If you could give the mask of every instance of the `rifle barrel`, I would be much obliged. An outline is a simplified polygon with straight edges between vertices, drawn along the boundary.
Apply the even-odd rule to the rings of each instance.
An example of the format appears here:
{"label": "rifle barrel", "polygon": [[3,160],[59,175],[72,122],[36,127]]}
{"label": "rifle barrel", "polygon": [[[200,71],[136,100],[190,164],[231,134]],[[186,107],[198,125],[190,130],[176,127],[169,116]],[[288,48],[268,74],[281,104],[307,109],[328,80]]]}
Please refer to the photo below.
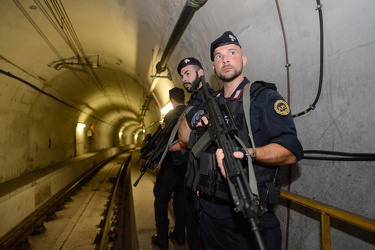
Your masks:
{"label": "rifle barrel", "polygon": [[[208,130],[211,140],[215,142],[216,146],[223,149],[225,156],[223,160],[226,173],[229,192],[232,197],[235,204],[235,211],[239,212],[241,211],[244,217],[249,221],[251,230],[254,234],[260,250],[265,250],[264,244],[261,237],[259,229],[259,222],[258,217],[259,205],[252,192],[250,187],[240,160],[233,156],[237,144],[234,136],[237,132],[236,124],[230,111],[223,99],[209,96],[204,84],[205,83],[204,76],[200,76],[203,87],[203,97],[205,105],[205,109],[208,113],[209,117],[209,123]],[[205,143],[210,143],[210,140],[205,139]]]}
{"label": "rifle barrel", "polygon": [[147,171],[145,171],[141,172],[141,173],[137,179],[134,183],[133,186],[136,187],[141,179],[145,173]]}

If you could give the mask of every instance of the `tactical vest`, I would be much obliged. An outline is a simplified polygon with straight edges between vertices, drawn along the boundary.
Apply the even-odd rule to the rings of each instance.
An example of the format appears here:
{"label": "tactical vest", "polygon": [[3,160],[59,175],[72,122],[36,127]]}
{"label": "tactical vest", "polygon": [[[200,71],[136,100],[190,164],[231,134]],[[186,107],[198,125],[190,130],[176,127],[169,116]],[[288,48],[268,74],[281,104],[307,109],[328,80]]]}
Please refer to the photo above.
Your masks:
{"label": "tactical vest", "polygon": [[[189,158],[188,169],[186,173],[186,185],[199,195],[215,198],[216,197],[227,201],[230,200],[229,193],[227,186],[227,181],[223,179],[221,174],[218,170],[215,153],[216,149],[215,145],[211,145],[208,150],[202,153],[200,159],[196,159],[191,152]],[[261,166],[256,164],[253,164],[260,196],[263,203],[269,207],[268,205],[276,203],[278,197],[277,188],[280,184],[280,177],[278,172],[278,168]],[[248,136],[248,132],[245,119],[242,95],[238,99],[227,102],[227,105],[232,115],[238,130],[237,136],[245,143],[246,147],[252,147]],[[258,81],[251,84],[251,102],[263,90],[267,88],[275,89],[274,84]],[[243,166],[247,175],[247,164],[244,160]],[[246,95],[250,93],[242,93]]]}

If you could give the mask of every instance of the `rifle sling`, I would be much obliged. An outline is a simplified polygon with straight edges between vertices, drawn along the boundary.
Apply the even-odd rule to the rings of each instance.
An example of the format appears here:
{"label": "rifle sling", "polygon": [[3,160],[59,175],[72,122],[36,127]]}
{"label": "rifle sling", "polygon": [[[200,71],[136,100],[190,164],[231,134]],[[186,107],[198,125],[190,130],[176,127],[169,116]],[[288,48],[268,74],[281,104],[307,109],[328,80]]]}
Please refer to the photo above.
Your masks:
{"label": "rifle sling", "polygon": [[[259,191],[258,193],[257,183],[253,166],[251,157],[247,157],[248,166],[249,182],[250,189],[253,194],[259,197]],[[241,147],[247,151],[247,147],[246,146],[239,137],[235,135],[235,139],[240,143]]]}
{"label": "rifle sling", "polygon": [[174,139],[180,125],[184,116],[186,109],[181,113],[178,120],[173,129],[170,135],[169,139],[167,143],[167,145],[162,155],[158,165],[157,168],[161,168],[160,167]]}
{"label": "rifle sling", "polygon": [[[250,107],[251,103],[250,96],[251,96],[250,91],[251,84],[247,84],[244,89],[243,96],[243,106],[245,117],[246,122],[248,130],[248,134],[250,139],[253,150],[255,150],[255,145],[252,133],[250,121]],[[247,160],[248,162],[249,184],[252,192],[259,197],[259,194],[257,186],[257,181],[255,175],[254,168],[252,162],[252,158],[250,157],[249,156]],[[240,142],[242,147],[247,151],[247,149],[245,145],[244,145],[242,141],[238,141]]]}

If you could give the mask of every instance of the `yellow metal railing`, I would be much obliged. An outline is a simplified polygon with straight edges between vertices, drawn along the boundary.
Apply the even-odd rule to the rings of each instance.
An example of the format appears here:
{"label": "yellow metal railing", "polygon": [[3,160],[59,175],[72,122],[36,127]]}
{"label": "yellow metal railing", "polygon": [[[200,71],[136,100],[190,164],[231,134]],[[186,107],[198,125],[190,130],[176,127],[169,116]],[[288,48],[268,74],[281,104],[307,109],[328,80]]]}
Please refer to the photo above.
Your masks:
{"label": "yellow metal railing", "polygon": [[321,212],[321,244],[322,250],[331,250],[330,223],[330,218],[331,216],[343,221],[373,232],[375,232],[375,220],[370,219],[359,215],[342,210],[326,204],[315,201],[310,199],[281,189],[278,194],[283,198],[295,202],[304,206]]}

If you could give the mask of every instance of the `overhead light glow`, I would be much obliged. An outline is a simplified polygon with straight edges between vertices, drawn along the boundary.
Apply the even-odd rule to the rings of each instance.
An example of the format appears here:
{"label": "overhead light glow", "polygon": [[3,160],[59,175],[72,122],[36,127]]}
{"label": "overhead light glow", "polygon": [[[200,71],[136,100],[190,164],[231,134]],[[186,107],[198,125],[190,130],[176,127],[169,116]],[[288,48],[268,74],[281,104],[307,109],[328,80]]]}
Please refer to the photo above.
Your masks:
{"label": "overhead light glow", "polygon": [[171,102],[168,102],[161,110],[161,114],[164,115],[170,111],[172,108],[173,110],[173,104],[172,106]]}
{"label": "overhead light glow", "polygon": [[79,123],[78,122],[77,127],[82,129],[86,127],[87,126],[83,123]]}

